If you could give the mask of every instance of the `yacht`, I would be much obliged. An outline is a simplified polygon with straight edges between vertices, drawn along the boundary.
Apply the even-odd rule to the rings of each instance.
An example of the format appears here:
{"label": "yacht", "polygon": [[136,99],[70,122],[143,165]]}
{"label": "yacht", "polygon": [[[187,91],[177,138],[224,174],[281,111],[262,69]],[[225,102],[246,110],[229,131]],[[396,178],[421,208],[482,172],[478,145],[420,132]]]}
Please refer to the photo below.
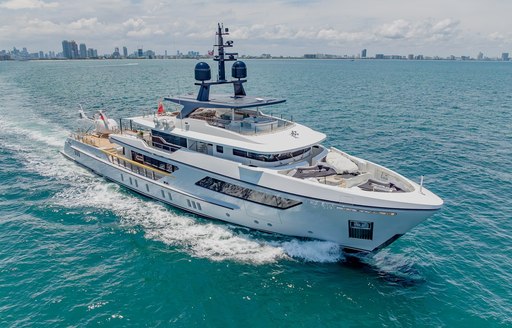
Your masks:
{"label": "yacht", "polygon": [[[253,97],[246,95],[243,84],[247,81],[247,67],[234,52],[228,52],[234,43],[223,39],[230,31],[219,24],[216,32],[217,52],[213,57],[218,67],[218,78],[212,81],[210,65],[200,61],[195,67],[195,77],[198,94],[163,98],[176,104],[176,110],[166,112],[161,105],[157,111],[140,116],[120,119],[119,124],[100,110],[89,120],[95,125],[93,130],[73,132],[66,140],[62,154],[104,177],[138,193],[191,213],[270,233],[336,242],[347,252],[374,252],[388,245],[439,210],[444,201],[424,187],[385,167],[351,155],[333,147],[328,148],[322,145],[326,135],[294,121],[267,114],[267,107],[282,103],[286,100],[267,97]],[[233,94],[210,94],[210,89],[219,85],[233,85]],[[232,62],[232,79],[226,80],[225,63]]]}

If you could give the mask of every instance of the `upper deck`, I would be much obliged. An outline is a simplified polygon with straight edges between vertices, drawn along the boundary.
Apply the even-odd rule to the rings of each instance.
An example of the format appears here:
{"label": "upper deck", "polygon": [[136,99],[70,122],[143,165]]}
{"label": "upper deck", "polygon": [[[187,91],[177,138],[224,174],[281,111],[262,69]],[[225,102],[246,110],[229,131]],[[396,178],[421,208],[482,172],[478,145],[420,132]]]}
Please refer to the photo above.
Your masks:
{"label": "upper deck", "polygon": [[[252,97],[246,95],[243,85],[246,81],[247,69],[245,64],[237,59],[237,53],[225,53],[223,49],[232,47],[232,41],[224,42],[222,37],[228,33],[219,26],[217,43],[218,55],[214,56],[214,61],[218,62],[218,75],[216,81],[211,81],[212,76],[210,66],[205,62],[198,62],[194,69],[196,84],[199,88],[197,96],[191,95],[186,95],[174,97],[165,97],[164,100],[170,101],[181,106],[180,111],[173,113],[164,113],[162,106],[155,115],[129,118],[130,121],[150,130],[155,134],[170,140],[176,137],[184,139],[183,143],[190,145],[206,143],[207,146],[216,146],[232,148],[234,153],[247,152],[247,156],[260,155],[266,158],[270,156],[278,156],[304,150],[320,143],[326,138],[325,134],[313,130],[305,126],[286,119],[264,114],[259,108],[285,102],[285,100],[269,97]],[[219,85],[233,85],[233,94],[210,94],[210,88]],[[229,61],[235,61],[232,66],[232,80],[227,81],[224,64]]]}
{"label": "upper deck", "polygon": [[267,98],[243,96],[239,96],[219,94],[209,96],[208,100],[198,100],[192,95],[185,95],[177,97],[165,97],[164,100],[167,100],[183,106],[179,115],[180,118],[186,118],[197,109],[202,107],[211,108],[223,108],[232,109],[253,108],[263,106],[273,105],[285,102],[285,99]]}
{"label": "upper deck", "polygon": [[265,114],[257,110],[243,109],[211,108],[198,108],[186,118],[179,118],[179,112],[169,113],[162,115],[151,115],[127,118],[132,122],[146,129],[160,131],[188,139],[230,146],[260,153],[280,153],[300,149],[321,143],[325,138],[325,134],[311,129],[303,125],[287,120]]}

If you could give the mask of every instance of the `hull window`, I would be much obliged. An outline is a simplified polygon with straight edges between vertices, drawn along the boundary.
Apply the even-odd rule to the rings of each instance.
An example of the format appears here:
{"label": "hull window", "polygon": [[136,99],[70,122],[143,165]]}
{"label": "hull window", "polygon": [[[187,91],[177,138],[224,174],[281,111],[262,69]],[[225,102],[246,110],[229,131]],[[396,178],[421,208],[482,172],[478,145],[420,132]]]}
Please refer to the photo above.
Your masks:
{"label": "hull window", "polygon": [[196,185],[217,192],[241,199],[267,206],[282,209],[287,209],[301,204],[301,202],[286,198],[254,190],[209,177],[206,177],[196,182]]}

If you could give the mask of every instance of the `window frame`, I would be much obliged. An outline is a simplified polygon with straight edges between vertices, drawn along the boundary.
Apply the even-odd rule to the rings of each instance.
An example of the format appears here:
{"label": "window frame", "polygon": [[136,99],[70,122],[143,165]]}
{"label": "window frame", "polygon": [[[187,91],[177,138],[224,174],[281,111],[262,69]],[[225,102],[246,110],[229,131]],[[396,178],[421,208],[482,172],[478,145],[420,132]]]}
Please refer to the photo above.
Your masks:
{"label": "window frame", "polygon": [[197,186],[229,196],[244,200],[265,206],[283,210],[291,208],[302,204],[302,202],[287,198],[252,189],[228,182],[207,176],[195,183]]}

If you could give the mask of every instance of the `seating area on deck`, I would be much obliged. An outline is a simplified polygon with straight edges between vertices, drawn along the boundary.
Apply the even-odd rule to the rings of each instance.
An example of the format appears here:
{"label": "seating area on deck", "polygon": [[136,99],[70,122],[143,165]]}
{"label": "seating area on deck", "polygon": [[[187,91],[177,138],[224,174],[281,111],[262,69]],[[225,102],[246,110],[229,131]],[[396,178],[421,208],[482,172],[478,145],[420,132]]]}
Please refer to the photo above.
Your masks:
{"label": "seating area on deck", "polygon": [[354,162],[342,154],[330,151],[328,155],[321,159],[313,165],[302,167],[297,167],[285,170],[279,171],[279,173],[295,178],[301,179],[332,186],[336,186],[342,188],[348,188],[357,187],[365,191],[382,192],[405,192],[393,182],[385,181],[381,181],[376,178],[375,173],[364,171]]}
{"label": "seating area on deck", "polygon": [[291,126],[293,125],[293,123],[283,119],[267,115],[262,115],[260,112],[252,110],[217,108],[197,108],[189,117],[191,118],[204,120],[210,125],[219,127],[243,134],[254,134],[267,133]]}

